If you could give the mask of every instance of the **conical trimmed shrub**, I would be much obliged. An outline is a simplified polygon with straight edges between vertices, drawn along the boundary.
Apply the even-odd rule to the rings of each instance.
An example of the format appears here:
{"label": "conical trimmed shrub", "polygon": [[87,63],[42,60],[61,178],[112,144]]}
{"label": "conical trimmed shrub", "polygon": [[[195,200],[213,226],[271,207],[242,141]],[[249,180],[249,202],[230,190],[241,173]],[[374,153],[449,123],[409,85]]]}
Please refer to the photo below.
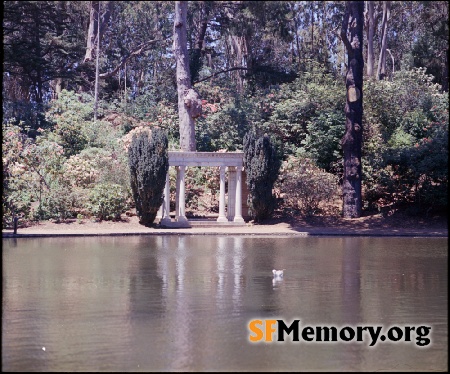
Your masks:
{"label": "conical trimmed shrub", "polygon": [[273,185],[277,179],[281,163],[277,156],[275,146],[271,141],[269,136],[265,135],[258,138],[253,131],[247,134],[244,138],[244,164],[247,175],[247,184],[249,191],[249,198],[248,203],[251,215],[253,216],[255,221],[260,221],[271,216],[274,210],[276,203],[275,198],[272,193]]}
{"label": "conical trimmed shrub", "polygon": [[154,222],[159,208],[163,201],[163,193],[165,185],[166,177],[169,166],[168,153],[168,139],[165,131],[159,128],[154,128],[150,131],[143,132],[134,136],[128,150],[130,174],[131,185],[133,197],[136,204],[136,209],[140,224],[149,226]]}

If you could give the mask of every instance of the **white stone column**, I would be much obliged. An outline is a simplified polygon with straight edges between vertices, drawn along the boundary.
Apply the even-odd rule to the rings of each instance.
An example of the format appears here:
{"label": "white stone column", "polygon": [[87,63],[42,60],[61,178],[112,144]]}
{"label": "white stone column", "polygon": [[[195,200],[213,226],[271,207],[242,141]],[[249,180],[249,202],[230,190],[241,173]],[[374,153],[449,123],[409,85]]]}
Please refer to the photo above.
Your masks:
{"label": "white stone column", "polygon": [[244,223],[244,220],[242,216],[242,168],[243,167],[239,166],[236,169],[236,183],[235,204],[235,211],[234,222]]}
{"label": "white stone column", "polygon": [[175,220],[178,220],[179,214],[179,209],[180,209],[179,205],[180,182],[180,167],[178,166],[176,166],[176,186],[175,207]]}
{"label": "white stone column", "polygon": [[225,166],[220,166],[220,186],[219,207],[219,216],[217,220],[217,222],[228,222],[228,221],[225,215]]}
{"label": "white stone column", "polygon": [[169,171],[168,171],[166,176],[166,180],[164,192],[163,210],[162,215],[161,224],[166,224],[171,222],[170,213],[170,184]]}
{"label": "white stone column", "polygon": [[179,166],[179,178],[178,209],[178,214],[177,221],[180,222],[187,222],[187,219],[185,215],[185,171],[186,167],[184,166]]}
{"label": "white stone column", "polygon": [[163,214],[163,210],[164,200],[158,210],[157,214],[155,218],[155,220],[157,220],[161,221]]}
{"label": "white stone column", "polygon": [[228,167],[228,200],[226,205],[228,222],[229,221],[233,222],[232,221],[234,220],[235,212],[235,204],[236,182],[236,167]]}

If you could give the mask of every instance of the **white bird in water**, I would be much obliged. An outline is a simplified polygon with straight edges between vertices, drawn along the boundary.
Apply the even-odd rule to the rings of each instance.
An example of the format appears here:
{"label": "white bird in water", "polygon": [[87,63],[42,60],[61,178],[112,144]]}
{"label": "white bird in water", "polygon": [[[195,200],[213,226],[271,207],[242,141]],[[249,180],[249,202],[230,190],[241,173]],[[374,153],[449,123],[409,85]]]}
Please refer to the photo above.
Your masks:
{"label": "white bird in water", "polygon": [[274,277],[283,277],[284,270],[285,270],[287,269],[277,270],[274,269],[272,270]]}

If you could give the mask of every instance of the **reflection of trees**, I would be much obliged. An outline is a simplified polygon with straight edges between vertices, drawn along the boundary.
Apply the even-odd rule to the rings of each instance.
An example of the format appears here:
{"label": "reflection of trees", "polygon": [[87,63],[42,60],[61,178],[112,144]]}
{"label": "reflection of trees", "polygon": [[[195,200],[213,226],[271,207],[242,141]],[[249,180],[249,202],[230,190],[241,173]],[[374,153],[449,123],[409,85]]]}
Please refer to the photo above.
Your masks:
{"label": "reflection of trees", "polygon": [[361,313],[360,274],[360,253],[364,244],[360,237],[346,237],[344,240],[342,260],[342,306],[344,323],[353,324],[358,324],[361,320],[360,311]]}
{"label": "reflection of trees", "polygon": [[162,289],[163,281],[159,275],[157,269],[157,261],[160,244],[157,237],[152,236],[150,237],[141,237],[140,240],[133,250],[138,252],[139,256],[133,256],[133,263],[129,269],[129,292],[130,312],[132,318],[159,318],[165,312],[165,308],[162,302]]}
{"label": "reflection of trees", "polygon": [[[436,261],[437,252],[433,246],[442,247],[441,239],[418,238],[372,238],[367,240],[366,247],[371,249],[364,254],[363,265],[364,270],[362,278],[364,317],[372,321],[385,321],[391,323],[407,322],[409,320],[414,322],[417,315],[421,315],[426,311],[433,310],[434,306],[438,309],[442,307],[442,303],[447,301],[448,266],[446,261]],[[404,302],[408,300],[422,300],[422,302]],[[442,250],[442,255],[446,254],[446,250]]]}

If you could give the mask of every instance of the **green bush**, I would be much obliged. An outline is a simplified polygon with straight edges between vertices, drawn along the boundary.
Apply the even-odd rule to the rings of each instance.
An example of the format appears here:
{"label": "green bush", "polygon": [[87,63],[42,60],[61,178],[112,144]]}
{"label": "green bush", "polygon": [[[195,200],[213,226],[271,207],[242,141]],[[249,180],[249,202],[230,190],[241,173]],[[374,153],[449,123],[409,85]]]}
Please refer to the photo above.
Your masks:
{"label": "green bush", "polygon": [[220,176],[219,167],[188,167],[185,175],[186,193],[186,211],[193,214],[205,214],[213,212],[218,212],[218,197],[220,181]]}
{"label": "green bush", "polygon": [[245,111],[235,103],[231,102],[225,104],[215,103],[208,103],[203,99],[203,112],[201,117],[196,122],[196,131],[197,147],[199,151],[218,151],[222,149],[233,151],[239,150],[241,145],[241,140],[248,128],[248,122]]}
{"label": "green bush", "polygon": [[[313,61],[309,61],[310,71],[300,72],[300,77],[291,83],[281,85],[279,89],[265,95],[261,100],[262,121],[258,126],[263,130],[273,135],[282,142],[285,153],[295,155],[298,149],[302,148],[308,134],[314,136],[314,127],[316,123],[324,127],[336,125],[340,119],[338,113],[342,113],[345,103],[345,86],[342,81],[336,79],[319,64]],[[328,120],[322,116],[330,116],[334,117]]]}
{"label": "green bush", "polygon": [[252,130],[244,138],[244,164],[247,175],[247,184],[249,191],[249,199],[248,204],[252,215],[257,222],[269,217],[273,213],[275,206],[275,198],[272,192],[274,184],[277,179],[280,166],[280,160],[276,153],[276,149],[267,134],[258,138]]}
{"label": "green bush", "polygon": [[345,131],[345,117],[344,113],[341,109],[340,111],[324,111],[317,116],[310,119],[307,124],[307,135],[302,143],[304,147],[299,149],[299,153],[311,158],[316,163],[318,167],[324,169],[329,172],[334,164],[340,161],[343,157],[342,147],[340,143]]}
{"label": "green bush", "polygon": [[154,128],[150,130],[142,132],[138,135],[133,136],[129,151],[130,180],[133,197],[136,204],[137,215],[139,216],[140,223],[146,226],[150,226],[156,217],[157,212],[162,203],[167,171],[169,166],[168,155],[168,139],[165,131],[159,128]]}
{"label": "green bush", "polygon": [[62,90],[57,100],[51,103],[51,107],[46,113],[46,118],[49,122],[53,123],[54,131],[53,135],[58,144],[62,145],[64,149],[64,153],[66,157],[77,154],[87,146],[89,141],[89,137],[86,133],[86,129],[88,125],[93,119],[93,98],[86,94],[79,95],[72,91]]}
{"label": "green bush", "polygon": [[417,212],[446,209],[448,204],[446,191],[448,184],[448,94],[439,92],[439,87],[432,83],[433,77],[425,74],[425,69],[415,69],[410,71],[400,71],[395,74],[393,81],[365,82],[364,132],[363,163],[364,179],[364,197],[367,208],[386,208],[395,209],[406,206]]}
{"label": "green bush", "polygon": [[39,201],[39,204],[35,213],[35,218],[40,220],[55,219],[59,221],[63,221],[74,216],[76,208],[74,202],[75,195],[72,192],[70,187],[63,183],[53,182],[49,188],[42,191]]}
{"label": "green bush", "polygon": [[89,193],[89,200],[88,207],[91,213],[96,216],[100,220],[119,220],[122,213],[126,211],[128,196],[126,192],[125,193],[120,185],[107,183],[103,183],[95,186]]}

